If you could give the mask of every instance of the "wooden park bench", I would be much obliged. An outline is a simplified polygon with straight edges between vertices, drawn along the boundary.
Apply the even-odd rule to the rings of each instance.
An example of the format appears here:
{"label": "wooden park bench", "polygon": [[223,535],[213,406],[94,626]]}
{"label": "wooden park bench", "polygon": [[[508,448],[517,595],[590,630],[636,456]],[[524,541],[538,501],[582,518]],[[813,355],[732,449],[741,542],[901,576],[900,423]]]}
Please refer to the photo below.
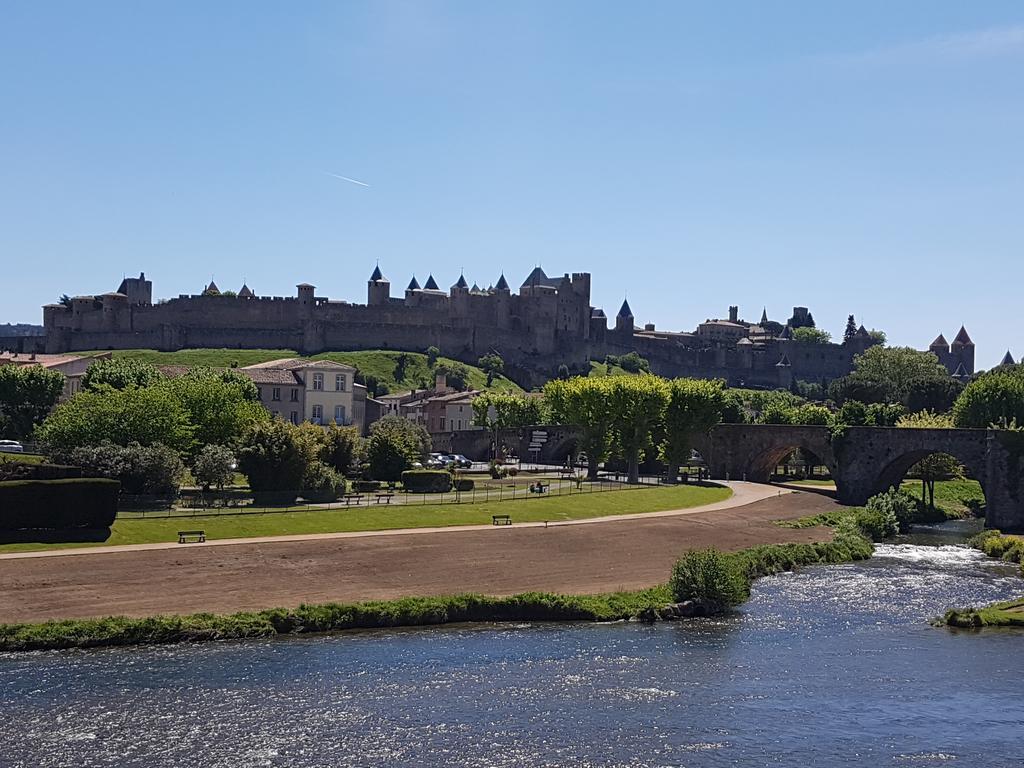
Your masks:
{"label": "wooden park bench", "polygon": [[354,501],[357,506],[358,506],[363,498],[363,494],[355,493],[350,493],[343,496],[346,506],[348,506]]}
{"label": "wooden park bench", "polygon": [[192,530],[188,531],[178,531],[178,544],[187,544],[189,539],[193,539],[198,543],[202,543],[206,541],[205,532],[204,530]]}
{"label": "wooden park bench", "polygon": [[388,506],[395,493],[389,492],[384,493],[380,493],[376,494],[376,503],[380,504],[383,499]]}
{"label": "wooden park bench", "polygon": [[512,523],[510,515],[506,514],[502,515],[492,515],[492,525],[511,525]]}

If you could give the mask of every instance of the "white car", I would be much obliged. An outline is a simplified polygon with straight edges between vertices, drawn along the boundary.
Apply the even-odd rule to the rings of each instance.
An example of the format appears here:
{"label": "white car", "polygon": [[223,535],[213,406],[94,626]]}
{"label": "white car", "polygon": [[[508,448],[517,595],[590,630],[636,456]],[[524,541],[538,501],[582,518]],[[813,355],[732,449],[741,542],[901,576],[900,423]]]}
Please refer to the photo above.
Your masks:
{"label": "white car", "polygon": [[19,453],[23,453],[24,451],[23,447],[19,442],[11,440],[0,440],[0,452]]}

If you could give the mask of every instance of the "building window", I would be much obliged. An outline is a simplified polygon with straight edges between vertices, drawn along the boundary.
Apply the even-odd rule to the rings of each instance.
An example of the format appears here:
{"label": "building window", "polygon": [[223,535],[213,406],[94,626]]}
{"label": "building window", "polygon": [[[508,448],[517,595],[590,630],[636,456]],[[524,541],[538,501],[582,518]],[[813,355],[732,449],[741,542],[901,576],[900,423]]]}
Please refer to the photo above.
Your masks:
{"label": "building window", "polygon": [[324,377],[323,373],[313,373],[313,390],[322,391],[324,388]]}
{"label": "building window", "polygon": [[313,423],[317,424],[321,424],[323,420],[323,405],[317,404],[312,406],[312,419]]}
{"label": "building window", "polygon": [[299,423],[298,418],[298,411],[291,411],[290,416],[290,420],[293,425],[297,425]]}
{"label": "building window", "polygon": [[334,420],[336,424],[341,425],[345,424],[345,405],[336,405],[334,411]]}
{"label": "building window", "polygon": [[274,401],[281,401],[281,391],[279,387],[274,387],[272,390],[272,395],[271,399]]}
{"label": "building window", "polygon": [[346,391],[346,374],[336,374],[335,379],[335,391]]}
{"label": "building window", "polygon": [[297,388],[293,388],[291,391],[290,398],[291,402],[298,402],[299,398],[299,392]]}

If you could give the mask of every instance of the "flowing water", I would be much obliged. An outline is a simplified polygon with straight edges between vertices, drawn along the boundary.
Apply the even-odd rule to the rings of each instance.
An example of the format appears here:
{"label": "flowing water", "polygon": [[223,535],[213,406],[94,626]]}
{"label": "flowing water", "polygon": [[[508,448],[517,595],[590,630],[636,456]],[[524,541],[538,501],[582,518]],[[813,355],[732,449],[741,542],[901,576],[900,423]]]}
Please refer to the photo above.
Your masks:
{"label": "flowing water", "polygon": [[949,607],[984,603],[1024,593],[1017,570],[950,543],[963,538],[955,527],[941,525],[897,543],[878,546],[875,559],[861,564],[808,569],[758,581],[751,601],[731,617],[643,626],[634,624],[482,625],[184,646],[0,655],[0,766],[366,766],[423,765],[496,766],[1020,766],[1024,761],[1024,632],[1012,630],[958,631],[928,626],[927,620]]}

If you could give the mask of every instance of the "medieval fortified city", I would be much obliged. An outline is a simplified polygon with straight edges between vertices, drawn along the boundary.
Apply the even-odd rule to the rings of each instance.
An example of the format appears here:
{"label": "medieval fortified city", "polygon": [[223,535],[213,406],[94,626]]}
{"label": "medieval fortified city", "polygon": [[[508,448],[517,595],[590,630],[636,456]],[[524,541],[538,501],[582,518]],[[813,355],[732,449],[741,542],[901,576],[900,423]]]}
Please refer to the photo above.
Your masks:
{"label": "medieval fortified city", "polygon": [[698,5],[381,3],[284,6],[57,4],[46,0],[4,13],[0,66],[13,120],[0,122],[0,143],[7,148],[0,235],[0,663],[0,768],[84,766],[441,766],[550,767],[1022,765],[1024,721],[1024,369],[1016,311],[1021,277],[1019,126],[1024,122],[1024,15],[1015,3],[898,5]]}

